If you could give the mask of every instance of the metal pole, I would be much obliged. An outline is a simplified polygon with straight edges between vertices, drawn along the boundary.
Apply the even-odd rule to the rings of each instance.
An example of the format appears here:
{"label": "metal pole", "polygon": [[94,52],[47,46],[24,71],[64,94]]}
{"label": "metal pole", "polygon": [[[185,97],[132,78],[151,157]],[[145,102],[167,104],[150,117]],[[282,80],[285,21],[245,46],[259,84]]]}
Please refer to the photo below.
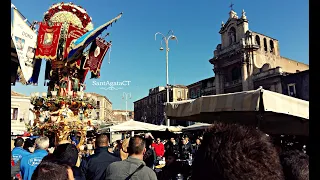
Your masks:
{"label": "metal pole", "polygon": [[127,105],[128,103],[128,96],[130,100],[131,98],[131,93],[129,93],[123,92],[123,97],[121,97],[125,100],[126,106],[126,114],[125,117],[127,122],[128,118],[127,120],[128,115]]}
{"label": "metal pole", "polygon": [[[170,99],[169,92],[170,94],[169,87],[170,89],[169,85],[169,81],[168,66],[168,61],[169,45],[168,47],[169,40],[176,40],[178,43],[178,40],[176,36],[174,35],[172,30],[170,30],[167,35],[167,36],[164,35],[160,32],[155,33],[155,39],[156,41],[156,37],[159,33],[161,35],[163,40],[165,41],[166,49],[166,78],[167,100],[166,102],[168,103],[170,102],[169,97]],[[170,127],[170,121],[168,118],[166,123],[168,127],[169,125]],[[160,49],[161,51],[165,49],[162,48],[162,42],[161,40],[161,45]],[[170,34],[171,32],[171,36]]]}
{"label": "metal pole", "polygon": [[[169,92],[169,81],[168,66],[168,52],[169,54],[168,40],[170,39],[166,38],[165,37],[166,49],[166,78],[167,94],[167,103],[170,102],[169,97],[170,97],[169,94],[170,90]],[[167,126],[170,126],[170,119],[167,119]]]}
{"label": "metal pole", "polygon": [[127,94],[126,97],[126,122],[127,120],[127,113],[128,115],[127,110]]}

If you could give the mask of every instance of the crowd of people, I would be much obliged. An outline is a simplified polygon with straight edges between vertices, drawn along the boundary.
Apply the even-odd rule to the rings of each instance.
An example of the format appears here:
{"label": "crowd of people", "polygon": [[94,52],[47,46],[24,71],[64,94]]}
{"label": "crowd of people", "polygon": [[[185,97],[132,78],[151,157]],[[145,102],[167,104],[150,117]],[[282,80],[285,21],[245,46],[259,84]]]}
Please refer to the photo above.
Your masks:
{"label": "crowd of people", "polygon": [[233,124],[216,123],[210,127],[200,136],[191,140],[187,137],[180,138],[174,137],[166,140],[159,137],[154,138],[150,133],[129,137],[111,144],[107,134],[98,134],[93,138],[88,139],[85,146],[78,150],[76,146],[77,142],[71,141],[60,142],[54,149],[49,151],[49,137],[41,136],[32,141],[32,148],[25,145],[28,141],[20,137],[15,139],[12,153],[11,175],[13,179],[34,180],[148,180],[180,180],[184,179],[201,180],[209,179],[222,180],[300,180],[309,180],[309,158],[306,153],[298,150],[287,150],[275,146],[268,135],[254,128]]}

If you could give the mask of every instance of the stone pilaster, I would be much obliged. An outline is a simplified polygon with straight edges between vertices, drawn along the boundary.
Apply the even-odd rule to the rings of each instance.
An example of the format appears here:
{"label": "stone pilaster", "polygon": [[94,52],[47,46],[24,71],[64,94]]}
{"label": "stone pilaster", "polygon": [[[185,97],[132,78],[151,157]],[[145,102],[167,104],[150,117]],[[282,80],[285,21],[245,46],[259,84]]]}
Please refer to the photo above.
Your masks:
{"label": "stone pilaster", "polygon": [[247,91],[249,90],[248,77],[248,69],[247,64],[248,66],[247,57],[245,53],[243,53],[241,68],[242,84],[242,89],[243,91]]}
{"label": "stone pilaster", "polygon": [[247,91],[249,90],[248,83],[248,78],[247,67],[247,63],[243,62],[242,65],[241,71],[242,77],[242,89],[243,91]]}
{"label": "stone pilaster", "polygon": [[216,94],[220,94],[221,89],[220,88],[220,74],[218,70],[216,69],[214,69],[215,76],[215,80]]}
{"label": "stone pilaster", "polygon": [[276,92],[281,93],[279,94],[283,94],[282,91],[282,86],[281,81],[277,83],[276,86]]}

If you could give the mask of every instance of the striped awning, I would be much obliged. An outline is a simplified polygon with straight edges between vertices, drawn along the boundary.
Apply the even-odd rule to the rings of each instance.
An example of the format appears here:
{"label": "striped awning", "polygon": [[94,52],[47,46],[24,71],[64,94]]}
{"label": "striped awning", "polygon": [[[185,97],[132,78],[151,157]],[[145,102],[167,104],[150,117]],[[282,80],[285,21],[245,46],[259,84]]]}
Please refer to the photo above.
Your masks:
{"label": "striped awning", "polygon": [[309,135],[309,102],[281,94],[259,88],[259,89],[251,91],[246,91],[234,93],[204,96],[197,99],[184,101],[167,103],[165,109],[168,118],[175,119],[198,122],[211,123],[218,121],[229,123],[240,123],[240,124],[256,126],[267,133],[272,134]]}

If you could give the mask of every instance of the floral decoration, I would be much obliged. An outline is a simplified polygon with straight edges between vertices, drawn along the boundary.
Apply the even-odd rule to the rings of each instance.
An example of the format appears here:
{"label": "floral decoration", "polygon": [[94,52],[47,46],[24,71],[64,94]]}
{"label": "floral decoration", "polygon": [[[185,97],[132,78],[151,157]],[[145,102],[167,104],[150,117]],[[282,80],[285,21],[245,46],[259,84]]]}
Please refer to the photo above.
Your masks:
{"label": "floral decoration", "polygon": [[65,19],[67,19],[69,23],[76,25],[81,28],[84,28],[89,31],[93,29],[93,25],[91,21],[92,19],[86,12],[84,9],[79,6],[75,5],[71,3],[59,3],[50,7],[48,11],[45,14],[45,18],[44,18],[46,21],[49,20],[56,22],[65,22]]}

